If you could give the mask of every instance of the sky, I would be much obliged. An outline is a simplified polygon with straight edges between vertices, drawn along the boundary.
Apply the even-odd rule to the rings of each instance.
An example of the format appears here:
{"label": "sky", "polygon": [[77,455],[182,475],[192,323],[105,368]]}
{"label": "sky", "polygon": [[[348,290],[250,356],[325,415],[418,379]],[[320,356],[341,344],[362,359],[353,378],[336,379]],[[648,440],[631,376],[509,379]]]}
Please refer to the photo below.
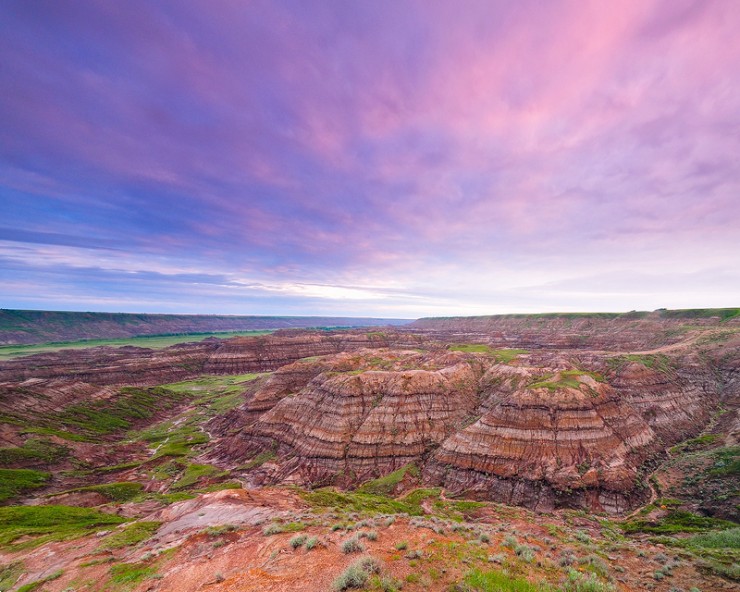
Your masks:
{"label": "sky", "polygon": [[417,317],[523,312],[643,310],[740,305],[740,3],[735,0],[570,0],[174,1],[3,0],[0,4],[0,307],[92,311]]}

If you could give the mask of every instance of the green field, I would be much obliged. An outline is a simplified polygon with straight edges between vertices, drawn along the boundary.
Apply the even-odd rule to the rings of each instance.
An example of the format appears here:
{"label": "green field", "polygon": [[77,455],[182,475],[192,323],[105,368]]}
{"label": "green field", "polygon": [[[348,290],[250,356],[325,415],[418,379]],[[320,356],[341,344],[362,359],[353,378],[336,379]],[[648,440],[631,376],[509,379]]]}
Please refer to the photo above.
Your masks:
{"label": "green field", "polygon": [[258,336],[272,333],[272,330],[254,330],[249,331],[201,333],[173,335],[145,336],[117,339],[86,340],[80,341],[52,343],[33,345],[18,345],[0,346],[0,360],[21,357],[46,352],[68,349],[77,349],[103,346],[116,347],[133,346],[154,349],[159,349],[182,343],[197,342],[213,337],[225,339],[240,336]]}

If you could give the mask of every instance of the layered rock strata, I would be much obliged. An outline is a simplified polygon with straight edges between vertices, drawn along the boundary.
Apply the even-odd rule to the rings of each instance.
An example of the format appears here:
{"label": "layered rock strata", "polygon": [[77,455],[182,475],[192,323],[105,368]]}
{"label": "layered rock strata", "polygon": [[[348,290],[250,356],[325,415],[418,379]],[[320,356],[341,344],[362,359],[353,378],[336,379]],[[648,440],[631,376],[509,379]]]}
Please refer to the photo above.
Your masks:
{"label": "layered rock strata", "polygon": [[[634,490],[639,466],[655,449],[655,435],[645,421],[609,387],[584,374],[576,378],[577,385],[519,389],[470,426],[446,440],[427,466],[424,475],[427,481],[444,486],[453,493],[471,495],[546,510],[563,505],[587,505],[597,510],[616,512],[629,507],[628,495]],[[558,375],[554,376],[549,385],[558,385]]]}

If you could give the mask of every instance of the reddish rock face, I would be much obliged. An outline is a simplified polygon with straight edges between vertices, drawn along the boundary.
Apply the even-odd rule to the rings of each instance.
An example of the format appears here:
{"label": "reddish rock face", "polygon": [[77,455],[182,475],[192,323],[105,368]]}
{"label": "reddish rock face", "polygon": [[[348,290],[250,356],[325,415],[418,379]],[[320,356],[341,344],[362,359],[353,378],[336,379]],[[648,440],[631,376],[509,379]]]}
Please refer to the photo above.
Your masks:
{"label": "reddish rock face", "polygon": [[[73,404],[119,396],[121,385],[157,385],[209,374],[229,374],[273,370],[271,375],[251,382],[242,393],[243,404],[210,420],[205,427],[213,439],[199,459],[233,469],[249,484],[295,482],[314,486],[328,484],[351,487],[414,462],[425,484],[442,486],[451,492],[538,508],[579,507],[615,513],[637,506],[648,493],[638,475],[672,445],[703,430],[720,403],[735,410],[740,389],[740,337],[663,347],[654,353],[623,355],[617,351],[583,350],[578,345],[558,346],[564,336],[546,325],[536,325],[541,337],[522,331],[521,339],[543,339],[537,350],[519,356],[448,351],[449,343],[512,341],[489,328],[471,335],[464,326],[440,342],[437,330],[421,335],[400,331],[382,334],[355,332],[330,334],[311,332],[183,345],[157,351],[134,348],[103,348],[39,355],[0,364],[0,411],[32,417],[35,412],[50,415]],[[634,327],[620,336],[615,324],[610,335],[596,335],[601,325],[593,322],[591,328],[579,324],[587,338],[616,347],[632,339]],[[3,425],[0,435],[10,445],[21,445],[21,428]],[[93,451],[75,443],[75,452],[92,459]],[[174,408],[161,408],[153,418],[162,418]],[[648,340],[659,339],[654,323]],[[550,347],[544,333],[555,337]]]}
{"label": "reddish rock face", "polygon": [[[638,393],[623,395],[597,375],[572,369],[554,373],[544,380],[542,368],[496,364],[491,358],[460,353],[419,354],[377,350],[331,356],[292,364],[276,372],[245,404],[242,411],[252,419],[238,434],[225,439],[216,455],[222,461],[242,462],[268,447],[277,452],[277,461],[257,471],[258,483],[288,481],[314,485],[333,483],[347,486],[385,474],[410,463],[424,467],[423,479],[426,484],[441,485],[454,493],[547,509],[563,506],[586,506],[600,511],[619,512],[635,505],[644,494],[637,485],[639,467],[662,448],[649,422],[642,415]],[[426,369],[407,370],[403,367],[415,365]]]}
{"label": "reddish rock face", "polygon": [[[657,448],[654,433],[644,420],[607,385],[595,382],[589,375],[578,376],[578,387],[546,388],[521,388],[494,407],[476,422],[445,441],[428,466],[424,476],[431,482],[441,484],[454,493],[464,493],[532,506],[539,509],[552,509],[575,492],[590,490],[628,494],[635,488],[638,466]],[[598,504],[598,510],[612,509],[614,495]]]}

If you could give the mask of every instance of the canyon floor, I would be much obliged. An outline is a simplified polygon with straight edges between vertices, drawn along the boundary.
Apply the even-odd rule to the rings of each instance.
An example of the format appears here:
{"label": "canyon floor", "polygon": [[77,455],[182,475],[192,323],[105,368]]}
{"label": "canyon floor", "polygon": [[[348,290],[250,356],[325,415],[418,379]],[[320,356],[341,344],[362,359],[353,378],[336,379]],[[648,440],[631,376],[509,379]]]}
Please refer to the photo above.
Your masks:
{"label": "canyon floor", "polygon": [[420,320],[405,326],[335,331],[281,330],[269,335],[201,340],[160,349],[99,347],[46,352],[0,362],[0,591],[322,591],[347,589],[429,591],[727,591],[740,589],[740,318],[734,309],[601,315],[525,315]]}

